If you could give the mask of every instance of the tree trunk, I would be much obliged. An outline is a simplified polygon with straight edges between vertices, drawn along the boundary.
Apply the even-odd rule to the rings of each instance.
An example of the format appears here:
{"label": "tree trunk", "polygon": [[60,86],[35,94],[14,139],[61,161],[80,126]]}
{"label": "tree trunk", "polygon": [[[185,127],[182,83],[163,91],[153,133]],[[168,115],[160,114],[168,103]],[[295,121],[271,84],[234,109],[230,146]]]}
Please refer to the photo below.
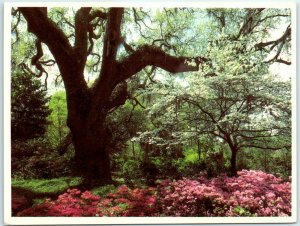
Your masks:
{"label": "tree trunk", "polygon": [[72,135],[72,139],[75,151],[74,168],[75,173],[83,177],[83,183],[86,188],[101,185],[112,183],[110,168],[110,159],[107,147],[110,142],[111,137],[105,125],[105,120],[107,113],[105,103],[97,106],[100,108],[93,114],[90,113],[92,108],[91,103],[93,100],[92,96],[89,90],[77,90],[68,94],[68,118],[67,123]]}
{"label": "tree trunk", "polygon": [[231,166],[230,170],[231,176],[235,176],[237,175],[236,162],[237,155],[238,149],[236,147],[232,147],[234,148],[231,148],[231,161],[230,159]]}
{"label": "tree trunk", "polygon": [[89,185],[92,187],[98,185],[102,185],[109,184],[113,182],[111,177],[110,166],[110,161],[109,154],[106,150],[106,146],[100,147],[99,145],[96,147],[87,144],[85,148],[78,147],[77,148],[75,144],[75,165],[79,173],[83,176],[84,184]]}
{"label": "tree trunk", "polygon": [[267,172],[268,172],[268,168],[267,155],[267,150],[264,150],[264,171]]}
{"label": "tree trunk", "polygon": [[73,142],[75,150],[75,170],[78,174],[82,176],[84,180],[83,183],[85,187],[91,187],[100,185],[109,184],[113,182],[112,180],[110,166],[110,158],[109,154],[107,150],[107,145],[109,141],[109,136],[106,131],[106,130],[102,125],[102,128],[98,128],[94,130],[87,130],[84,132],[80,132],[77,135],[76,132],[72,132],[73,138]]}
{"label": "tree trunk", "polygon": [[197,142],[198,156],[199,163],[201,160],[201,150],[200,143],[200,139],[198,139]]}

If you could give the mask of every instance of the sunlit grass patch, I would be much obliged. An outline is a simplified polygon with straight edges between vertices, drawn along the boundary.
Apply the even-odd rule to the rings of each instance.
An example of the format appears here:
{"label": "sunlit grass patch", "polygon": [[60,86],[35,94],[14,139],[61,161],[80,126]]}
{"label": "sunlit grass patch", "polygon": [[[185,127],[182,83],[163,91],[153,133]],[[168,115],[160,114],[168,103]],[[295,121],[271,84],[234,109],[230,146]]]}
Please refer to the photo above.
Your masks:
{"label": "sunlit grass patch", "polygon": [[60,177],[62,178],[47,179],[43,179],[25,180],[13,179],[12,182],[12,186],[15,187],[22,188],[28,190],[30,190],[36,193],[56,193],[61,192],[69,188],[70,187],[78,186],[81,182],[81,178],[79,177]]}

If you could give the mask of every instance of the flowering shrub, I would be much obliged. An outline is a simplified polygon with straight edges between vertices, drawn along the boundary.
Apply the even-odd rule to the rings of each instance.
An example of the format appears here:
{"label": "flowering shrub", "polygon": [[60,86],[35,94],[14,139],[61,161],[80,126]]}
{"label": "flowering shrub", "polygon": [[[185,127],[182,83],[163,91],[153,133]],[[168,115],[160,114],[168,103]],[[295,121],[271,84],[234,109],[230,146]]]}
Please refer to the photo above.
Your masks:
{"label": "flowering shrub", "polygon": [[19,211],[23,209],[25,208],[23,207],[27,208],[25,207],[31,204],[30,203],[26,198],[25,196],[21,195],[19,195],[13,192],[12,195],[11,203],[12,209],[12,213],[14,214]]}
{"label": "flowering shrub", "polygon": [[106,197],[102,197],[95,195],[89,191],[82,192],[76,189],[70,189],[55,200],[47,200],[43,204],[35,205],[18,213],[18,216],[289,216],[291,213],[291,183],[283,181],[273,175],[258,171],[251,171],[243,170],[238,172],[238,177],[228,177],[224,175],[208,180],[203,176],[199,176],[196,180],[185,179],[175,181],[165,180],[161,182],[157,188],[150,188],[143,189],[139,188],[131,189],[124,185],[119,187],[116,192],[109,193]]}
{"label": "flowering shrub", "polygon": [[238,171],[238,177],[228,177],[224,175],[219,177],[208,180],[202,176],[195,180],[184,179],[176,181],[163,181],[159,189],[161,209],[165,215],[172,216],[261,216],[287,216],[291,214],[291,182],[284,182],[279,178],[277,178],[273,175],[259,171],[247,170]]}
{"label": "flowering shrub", "polygon": [[223,198],[221,194],[215,187],[202,184],[198,181],[194,180],[184,179],[183,180],[173,181],[163,181],[159,189],[160,203],[160,209],[165,215],[170,216],[208,216],[213,214],[214,207],[218,204],[218,200]]}
{"label": "flowering shrub", "polygon": [[101,208],[102,215],[111,216],[155,216],[159,214],[156,207],[156,203],[155,188],[142,189],[138,188],[133,189],[133,190],[124,185],[119,187],[117,192],[108,194],[107,198],[102,200],[99,204],[100,210]]}
{"label": "flowering shrub", "polygon": [[95,216],[97,211],[97,205],[100,198],[94,195],[90,192],[86,191],[82,193],[76,189],[70,189],[65,193],[58,196],[57,200],[53,201],[49,199],[46,200],[45,203],[39,205],[35,205],[32,207],[24,210],[18,213],[18,216]]}
{"label": "flowering shrub", "polygon": [[93,194],[89,191],[82,192],[77,189],[70,189],[65,193],[59,196],[56,201],[47,200],[42,204],[31,207],[22,211],[17,214],[19,216],[90,216],[153,216],[157,213],[156,208],[156,199],[153,193],[155,189],[151,188],[145,189],[130,189],[124,185],[119,187],[116,193],[110,193],[107,197],[103,198]]}
{"label": "flowering shrub", "polygon": [[231,207],[227,214],[229,216],[233,216],[238,215],[233,211],[234,207],[238,206],[242,207],[246,209],[252,213],[258,216],[287,216],[291,214],[291,182],[285,182],[281,179],[274,176],[274,175],[265,173],[260,171],[249,171],[243,170],[238,172],[238,177],[234,178],[222,177],[224,178],[216,178],[212,180],[212,184],[214,183],[218,184],[223,191],[227,191],[231,196],[226,200],[227,205]]}

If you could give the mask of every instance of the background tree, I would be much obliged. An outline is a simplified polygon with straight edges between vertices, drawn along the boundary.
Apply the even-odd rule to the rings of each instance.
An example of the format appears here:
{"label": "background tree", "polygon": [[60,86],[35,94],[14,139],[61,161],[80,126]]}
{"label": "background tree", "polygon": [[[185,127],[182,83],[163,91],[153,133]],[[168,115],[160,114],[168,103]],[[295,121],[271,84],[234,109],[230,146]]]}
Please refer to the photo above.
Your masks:
{"label": "background tree", "polygon": [[46,92],[39,79],[36,78],[31,75],[24,73],[19,70],[12,75],[12,86],[11,121],[12,139],[26,140],[42,136],[45,134],[48,123],[48,119],[47,118],[51,112],[48,105],[49,99]]}
{"label": "background tree", "polygon": [[[43,66],[49,61],[41,60],[44,44],[48,47],[55,60],[61,74],[66,91],[68,112],[67,124],[71,131],[75,150],[75,159],[80,172],[90,184],[94,181],[106,183],[111,181],[109,154],[107,145],[111,139],[105,124],[107,116],[112,110],[125,103],[128,96],[126,80],[150,65],[172,73],[196,71],[206,62],[214,65],[214,60],[206,57],[209,53],[206,47],[209,43],[219,44],[214,38],[223,32],[231,34],[230,39],[233,43],[240,41],[246,43],[266,58],[275,51],[275,55],[267,63],[277,62],[289,64],[288,59],[282,59],[282,53],[288,50],[291,30],[288,26],[283,36],[278,39],[268,40],[269,32],[265,29],[276,26],[276,22],[289,17],[289,10],[265,9],[248,9],[224,11],[220,10],[212,11],[213,22],[201,18],[206,15],[206,11],[200,10],[178,9],[163,9],[159,10],[129,9],[118,8],[104,9],[81,8],[69,16],[66,9],[52,9],[48,12],[47,8],[33,8],[27,7],[18,9],[27,21],[28,31],[36,36],[37,53],[32,59],[32,63],[39,71],[39,75],[47,73]],[[84,74],[92,68],[98,78],[92,87],[88,87]],[[242,51],[246,44],[241,46]],[[212,26],[207,26],[210,22]]]}
{"label": "background tree", "polygon": [[66,124],[67,116],[67,108],[66,95],[64,91],[58,91],[52,95],[50,100],[49,107],[52,111],[50,115],[49,114],[49,119],[50,123],[47,129],[48,138],[51,143],[52,143],[54,148],[56,148],[62,145],[64,139],[69,132],[69,130]]}
{"label": "background tree", "polygon": [[[290,122],[291,114],[290,102],[291,98],[290,93],[290,81],[284,82],[276,79],[272,76],[264,75],[255,76],[252,70],[249,74],[241,75],[239,77],[228,75],[219,75],[218,77],[204,78],[201,76],[189,76],[188,80],[188,85],[184,87],[180,84],[152,89],[152,93],[157,93],[158,97],[150,112],[155,121],[160,123],[158,130],[167,129],[174,134],[176,143],[187,143],[191,137],[200,137],[208,134],[216,138],[215,142],[225,141],[231,153],[231,174],[235,175],[237,170],[236,167],[237,154],[241,149],[252,148],[266,150],[275,150],[287,148],[291,149],[291,126]],[[168,140],[156,138],[157,131],[153,131],[152,134],[156,143],[167,143]],[[176,129],[170,130],[170,125],[177,125]],[[180,108],[176,107],[180,101]],[[142,134],[140,139],[143,139],[144,134]]]}

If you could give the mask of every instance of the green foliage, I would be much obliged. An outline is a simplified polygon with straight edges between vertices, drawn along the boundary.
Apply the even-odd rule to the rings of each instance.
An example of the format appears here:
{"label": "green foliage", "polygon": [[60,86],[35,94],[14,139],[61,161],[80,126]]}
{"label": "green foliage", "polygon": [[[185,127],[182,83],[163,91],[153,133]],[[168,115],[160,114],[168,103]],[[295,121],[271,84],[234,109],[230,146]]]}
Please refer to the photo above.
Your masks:
{"label": "green foliage", "polygon": [[141,162],[138,160],[133,159],[129,159],[125,161],[121,169],[120,176],[125,179],[125,183],[130,184],[132,184],[134,181],[135,180],[141,179],[142,174],[141,169]]}
{"label": "green foliage", "polygon": [[246,217],[257,216],[257,214],[253,214],[248,210],[247,209],[240,206],[236,206],[233,210],[235,214],[236,213],[239,217],[240,216]]}
{"label": "green foliage", "polygon": [[139,107],[133,105],[133,103],[127,100],[124,105],[120,107],[108,115],[106,122],[106,126],[111,133],[111,140],[109,146],[109,150],[111,154],[112,158],[112,170],[117,171],[118,178],[123,178],[126,182],[130,184],[138,182],[142,177],[141,169],[140,167],[141,163],[141,159],[143,154],[141,150],[140,145],[130,141],[133,137],[137,135],[137,132],[145,130],[147,120],[144,113],[143,109]]}
{"label": "green foliage", "polygon": [[47,198],[36,198],[38,199],[33,199],[32,201],[34,205],[39,205],[45,202]]}
{"label": "green foliage", "polygon": [[290,150],[286,149],[276,150],[272,151],[264,150],[263,151],[254,149],[246,149],[241,152],[238,157],[239,168],[260,170],[269,173],[271,173],[287,180],[290,175],[291,169],[291,154]]}
{"label": "green foliage", "polygon": [[111,134],[111,143],[109,144],[110,150],[112,153],[121,151],[125,150],[128,146],[128,141],[133,137],[137,135],[137,132],[145,129],[145,124],[146,120],[145,115],[142,109],[133,105],[130,101],[126,101],[125,104],[109,114],[106,120],[106,125]]}
{"label": "green foliage", "polygon": [[266,163],[267,165],[267,172],[271,172],[280,177],[287,179],[291,176],[292,162],[291,163],[292,155],[292,154],[290,150],[288,149],[284,149],[282,150],[278,150],[271,153],[271,157],[269,158],[267,157],[268,162]]}
{"label": "green foliage", "polygon": [[12,186],[15,187],[22,188],[28,190],[30,190],[36,193],[59,193],[64,191],[70,187],[78,186],[81,182],[81,178],[77,177],[60,177],[62,178],[49,179],[45,179],[25,180],[13,179],[12,182]]}
{"label": "green foliage", "polygon": [[50,122],[47,131],[47,137],[51,143],[53,148],[55,148],[61,144],[65,136],[69,133],[69,129],[66,124],[67,118],[67,108],[66,95],[65,91],[58,91],[52,95],[50,100],[49,107],[51,109],[51,113],[48,118]]}
{"label": "green foliage", "polygon": [[207,170],[206,166],[205,168],[205,163],[204,156],[202,153],[199,160],[199,155],[197,149],[197,147],[189,147],[185,149],[183,153],[184,157],[182,158],[177,159],[175,162],[177,169],[179,175],[187,177],[192,177],[199,174],[202,171]]}
{"label": "green foliage", "polygon": [[200,155],[200,160],[199,159],[199,155],[196,149],[192,148],[187,148],[184,152],[184,160],[185,162],[194,164],[200,161],[201,159],[202,156],[203,159],[203,155],[201,156]]}
{"label": "green foliage", "polygon": [[106,196],[110,193],[113,193],[117,191],[117,187],[113,185],[105,185],[107,186],[103,186],[95,188],[91,190],[93,194],[97,195],[101,197],[105,197]]}
{"label": "green foliage", "polygon": [[24,139],[23,140],[35,138],[41,136],[45,134],[48,122],[47,118],[51,112],[48,106],[49,99],[46,92],[43,87],[39,79],[35,78],[31,75],[17,70],[13,72],[11,82],[12,86],[12,90],[11,117],[11,122],[12,140],[20,139]]}
{"label": "green foliage", "polygon": [[12,176],[15,178],[23,178],[27,179],[40,178],[49,178],[65,176],[70,174],[70,159],[67,155],[65,156],[59,156],[58,152],[51,148],[51,144],[46,140],[42,138],[37,139],[33,139],[25,141],[16,141],[12,142]]}

